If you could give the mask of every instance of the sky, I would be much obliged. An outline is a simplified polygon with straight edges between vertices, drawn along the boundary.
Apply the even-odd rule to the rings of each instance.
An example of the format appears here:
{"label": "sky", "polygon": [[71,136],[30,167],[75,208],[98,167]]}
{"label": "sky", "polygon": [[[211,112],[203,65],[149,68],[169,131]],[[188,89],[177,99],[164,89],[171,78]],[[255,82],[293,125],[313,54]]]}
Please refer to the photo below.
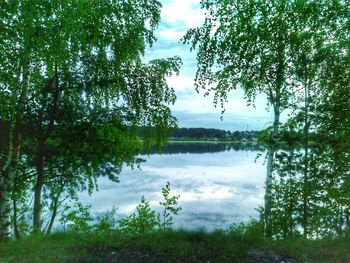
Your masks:
{"label": "sky", "polygon": [[262,95],[257,97],[255,107],[248,106],[244,98],[244,94],[242,90],[238,90],[229,94],[228,101],[225,105],[225,112],[221,121],[221,107],[215,108],[213,104],[213,98],[212,94],[204,98],[204,92],[196,92],[194,86],[194,81],[197,64],[195,51],[190,52],[190,46],[182,44],[180,40],[189,28],[200,26],[204,19],[204,10],[200,9],[200,0],[161,0],[162,5],[161,16],[162,20],[156,32],[157,41],[151,48],[147,49],[145,56],[147,60],[158,58],[164,58],[171,57],[176,55],[181,57],[183,64],[179,76],[172,76],[167,79],[169,85],[174,88],[177,96],[177,101],[171,108],[173,113],[178,119],[179,127],[194,127],[215,128],[234,131],[235,130],[257,130],[262,129],[270,125],[272,120],[272,113],[267,110],[267,105],[266,98]]}

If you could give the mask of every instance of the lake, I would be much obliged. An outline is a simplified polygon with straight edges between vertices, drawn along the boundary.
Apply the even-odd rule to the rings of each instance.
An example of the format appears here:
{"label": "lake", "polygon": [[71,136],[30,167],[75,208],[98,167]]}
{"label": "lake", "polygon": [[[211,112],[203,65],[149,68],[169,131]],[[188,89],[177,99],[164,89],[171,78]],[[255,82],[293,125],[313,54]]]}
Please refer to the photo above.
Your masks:
{"label": "lake", "polygon": [[[111,209],[113,206],[118,208],[117,212],[120,217],[128,215],[134,211],[142,196],[146,198],[156,211],[160,211],[159,203],[162,199],[161,190],[168,180],[171,185],[172,193],[180,195],[179,203],[183,210],[174,219],[174,228],[193,229],[204,229],[208,231],[220,228],[224,229],[233,223],[237,223],[258,217],[257,207],[263,205],[265,173],[264,159],[264,152],[256,147],[222,144],[192,144],[177,143],[168,145],[163,154],[152,154],[148,156],[139,156],[145,160],[141,165],[141,169],[131,169],[126,167],[119,176],[120,183],[112,182],[106,178],[99,178],[99,191],[89,196],[84,192],[80,196],[84,204],[91,204],[92,213],[99,214]],[[255,161],[258,153],[263,155]]]}

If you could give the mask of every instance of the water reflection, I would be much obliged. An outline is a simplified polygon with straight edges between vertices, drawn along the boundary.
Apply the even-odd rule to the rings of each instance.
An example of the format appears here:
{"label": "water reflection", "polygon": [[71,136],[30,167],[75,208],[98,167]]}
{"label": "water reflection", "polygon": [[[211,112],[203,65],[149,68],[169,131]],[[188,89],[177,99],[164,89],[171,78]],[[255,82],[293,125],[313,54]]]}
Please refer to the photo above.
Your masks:
{"label": "water reflection", "polygon": [[192,145],[182,144],[172,144],[165,150],[166,154],[154,154],[147,156],[141,156],[147,161],[141,165],[141,170],[126,168],[119,177],[121,183],[114,183],[105,178],[99,178],[99,192],[95,193],[90,197],[85,192],[80,196],[85,204],[92,204],[92,212],[101,213],[109,209],[113,206],[118,207],[118,212],[121,217],[129,214],[134,210],[142,195],[148,200],[155,209],[159,209],[158,203],[162,199],[161,189],[169,180],[174,194],[180,194],[180,204],[183,208],[179,216],[175,217],[175,228],[184,228],[189,229],[204,228],[208,230],[219,228],[225,228],[233,222],[237,223],[259,215],[254,209],[263,204],[265,171],[262,158],[255,161],[258,151],[248,148],[236,150],[232,145],[217,144],[211,145],[206,144]]}
{"label": "water reflection", "polygon": [[[171,142],[162,151],[163,154],[167,154],[190,153],[212,153],[232,150],[237,151],[263,151],[264,147],[255,143],[224,143],[216,142],[218,143],[213,142],[193,143]],[[151,154],[155,154],[159,151],[155,148],[151,149]]]}

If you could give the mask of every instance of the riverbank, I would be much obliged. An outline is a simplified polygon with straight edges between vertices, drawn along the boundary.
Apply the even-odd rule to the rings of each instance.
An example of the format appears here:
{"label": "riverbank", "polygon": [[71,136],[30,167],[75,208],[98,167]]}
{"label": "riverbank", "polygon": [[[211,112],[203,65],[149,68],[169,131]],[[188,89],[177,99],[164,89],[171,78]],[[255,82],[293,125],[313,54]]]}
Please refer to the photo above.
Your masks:
{"label": "riverbank", "polygon": [[[268,241],[253,235],[228,234],[221,231],[211,233],[182,231],[170,231],[166,232],[157,232],[140,235],[128,235],[117,232],[93,233],[76,233],[70,232],[56,233],[46,237],[38,236],[24,238],[18,241],[12,241],[0,244],[0,263],[21,262],[31,263],[42,262],[58,263],[62,262],[127,262],[131,263],[152,262],[220,262],[258,262],[263,258],[267,260],[274,258],[288,262],[344,262],[350,262],[350,239],[339,239],[311,241],[302,239],[278,241]],[[281,262],[279,261],[264,261],[265,262]]]}

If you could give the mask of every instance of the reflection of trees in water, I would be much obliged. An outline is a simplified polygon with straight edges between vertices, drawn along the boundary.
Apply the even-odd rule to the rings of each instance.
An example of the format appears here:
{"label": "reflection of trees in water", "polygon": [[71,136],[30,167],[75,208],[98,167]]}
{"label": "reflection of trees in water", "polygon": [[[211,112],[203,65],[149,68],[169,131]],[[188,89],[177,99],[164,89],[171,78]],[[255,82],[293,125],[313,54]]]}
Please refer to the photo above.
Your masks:
{"label": "reflection of trees in water", "polygon": [[[192,153],[212,153],[228,151],[263,151],[264,147],[260,145],[247,143],[241,144],[243,143],[169,143],[160,153],[167,154]],[[149,154],[155,154],[160,152],[156,148],[152,148]]]}

